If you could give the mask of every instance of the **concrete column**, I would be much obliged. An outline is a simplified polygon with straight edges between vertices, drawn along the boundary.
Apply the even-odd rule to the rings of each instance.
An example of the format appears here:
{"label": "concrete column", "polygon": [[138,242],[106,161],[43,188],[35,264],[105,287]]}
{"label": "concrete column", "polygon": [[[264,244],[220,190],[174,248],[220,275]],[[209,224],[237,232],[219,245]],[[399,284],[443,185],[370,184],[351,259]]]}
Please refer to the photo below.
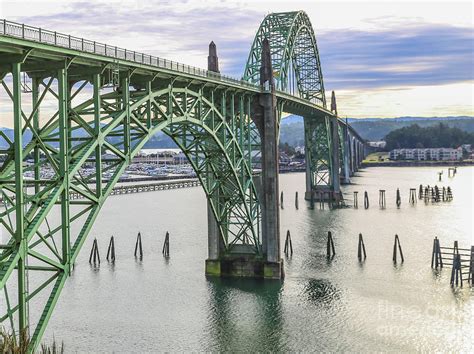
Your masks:
{"label": "concrete column", "polygon": [[305,173],[306,181],[305,179],[306,184],[306,188],[305,199],[310,201],[311,197],[311,193],[313,193],[312,189],[312,185],[311,178],[312,180],[311,167],[311,156],[309,146],[307,139],[306,132],[309,131],[309,127],[307,126],[309,123],[306,117],[303,117],[304,124],[305,138],[305,161],[306,169]]}
{"label": "concrete column", "polygon": [[280,278],[282,275],[282,266],[280,252],[280,239],[279,206],[278,202],[279,192],[278,163],[278,127],[276,107],[276,99],[271,58],[269,40],[265,38],[262,44],[262,65],[260,69],[260,83],[265,91],[260,94],[259,101],[261,108],[263,127],[261,134],[262,142],[262,190],[263,194],[262,203],[262,245],[265,255],[267,263],[264,271],[265,277],[274,278]]}
{"label": "concrete column", "polygon": [[215,43],[212,40],[209,46],[208,65],[208,71],[213,71],[211,72],[219,73],[219,69],[217,51]]}
{"label": "concrete column", "polygon": [[344,176],[344,183],[349,185],[350,181],[350,156],[349,136],[348,132],[347,119],[346,121],[346,125],[344,128],[344,152],[343,157],[344,155],[344,162],[343,160],[344,166],[344,170],[343,168]]}
{"label": "concrete column", "polygon": [[357,148],[357,142],[355,139],[352,143],[352,145],[354,148],[354,172],[360,171],[359,170],[359,152]]}
{"label": "concrete column", "polygon": [[350,176],[353,176],[354,174],[354,154],[353,150],[352,137],[349,131],[348,136],[348,144],[349,148],[348,152],[349,156],[350,172]]}
{"label": "concrete column", "polygon": [[337,109],[337,105],[336,100],[335,93],[336,92],[332,91],[331,100],[331,111],[335,114],[330,118],[331,124],[330,123],[331,131],[332,157],[332,163],[331,178],[332,182],[333,190],[336,194],[339,194],[340,188],[340,155],[339,150],[340,146],[338,126]]}
{"label": "concrete column", "polygon": [[[220,258],[223,247],[223,242],[218,222],[212,210],[211,204],[208,199],[207,204],[208,232],[208,259],[206,262],[206,274],[211,275],[220,275],[221,273],[219,258]],[[216,46],[212,41],[209,46],[208,66],[208,70],[214,72],[219,73]]]}
{"label": "concrete column", "polygon": [[338,195],[340,191],[340,161],[339,146],[338,121],[337,116],[333,116],[330,118],[331,122],[330,127],[331,125],[332,137],[331,141],[332,147],[332,166],[331,175],[333,190],[336,195]]}
{"label": "concrete column", "polygon": [[216,219],[214,214],[213,214],[211,206],[209,201],[207,201],[208,228],[208,259],[213,260],[218,260],[220,255],[221,248],[220,247],[221,240],[219,226]]}

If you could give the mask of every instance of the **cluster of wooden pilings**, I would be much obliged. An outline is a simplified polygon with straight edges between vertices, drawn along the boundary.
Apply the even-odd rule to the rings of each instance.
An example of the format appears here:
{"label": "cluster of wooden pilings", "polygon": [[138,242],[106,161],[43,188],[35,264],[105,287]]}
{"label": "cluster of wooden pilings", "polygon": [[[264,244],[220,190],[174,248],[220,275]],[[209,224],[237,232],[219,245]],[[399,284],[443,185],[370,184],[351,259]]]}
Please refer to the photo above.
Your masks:
{"label": "cluster of wooden pilings", "polygon": [[[340,208],[345,206],[343,195],[341,192],[338,197],[339,198],[334,199],[334,195],[327,191],[316,191],[311,194],[310,203],[310,209],[315,209],[315,204],[319,205],[319,209],[324,210],[326,204],[329,210],[330,209]],[[299,194],[297,190],[295,193],[295,198],[294,203],[296,211],[299,209]],[[280,207],[283,211],[284,207],[284,193],[282,190],[280,193]]]}
{"label": "cluster of wooden pilings", "polygon": [[[401,263],[405,262],[404,261],[404,257],[398,234],[396,234],[394,240],[392,259],[393,263],[397,265],[399,258]],[[333,260],[336,254],[334,240],[331,231],[328,231],[326,247],[326,252],[328,260]],[[358,241],[357,256],[359,262],[364,262],[367,258],[367,254],[365,245],[362,233],[359,233]],[[284,250],[286,257],[293,256],[293,247],[292,243],[290,230],[287,230],[287,233],[285,241]]]}
{"label": "cluster of wooden pilings", "polygon": [[443,187],[441,188],[436,185],[434,187],[427,185],[428,186],[419,185],[419,193],[418,198],[425,201],[425,203],[432,202],[438,203],[439,202],[448,202],[453,200],[453,195],[451,187]]}
{"label": "cluster of wooden pilings", "polygon": [[433,243],[431,266],[433,269],[440,270],[444,267],[451,267],[451,273],[450,282],[451,286],[462,286],[465,279],[468,283],[472,288],[474,285],[474,245],[469,249],[463,248],[459,248],[458,241],[454,241],[453,247],[441,247],[439,238],[435,237]]}
{"label": "cluster of wooden pilings", "polygon": [[[453,195],[451,187],[442,187],[435,186],[433,187],[420,185],[418,191],[418,198],[417,196],[417,188],[410,188],[408,202],[411,206],[417,203],[417,199],[423,200],[427,203],[430,202],[449,202],[453,200]],[[386,193],[386,189],[379,189],[379,207],[384,210],[387,206]],[[401,193],[399,188],[397,188],[395,202],[397,208],[400,208],[402,203]],[[357,210],[359,206],[358,199],[359,191],[353,191],[353,208]],[[369,209],[370,204],[368,192],[364,191],[364,209]]]}
{"label": "cluster of wooden pilings", "polygon": [[[96,237],[93,241],[89,259],[89,263],[95,266],[99,266],[101,262],[98,244]],[[135,259],[143,260],[143,248],[141,232],[138,232],[135,245],[134,251],[134,255]],[[115,263],[116,259],[115,246],[115,241],[114,236],[111,236],[108,247],[107,252],[107,256],[106,258],[109,263]],[[167,230],[165,237],[163,245],[162,253],[165,258],[169,258],[170,254],[170,236]]]}

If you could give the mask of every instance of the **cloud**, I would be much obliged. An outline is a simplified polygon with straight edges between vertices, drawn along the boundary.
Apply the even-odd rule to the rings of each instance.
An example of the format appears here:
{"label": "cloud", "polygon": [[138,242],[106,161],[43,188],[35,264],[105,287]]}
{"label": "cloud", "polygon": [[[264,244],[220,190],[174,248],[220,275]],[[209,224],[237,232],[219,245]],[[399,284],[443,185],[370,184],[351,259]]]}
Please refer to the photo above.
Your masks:
{"label": "cloud", "polygon": [[208,44],[212,40],[217,44],[221,62],[227,72],[239,77],[242,75],[246,59],[254,34],[264,15],[232,3],[222,2],[208,2],[196,3],[184,1],[151,1],[138,3],[108,4],[101,2],[73,2],[59,12],[50,14],[17,18],[18,21],[52,30],[157,56],[200,67],[207,67]]}
{"label": "cloud", "polygon": [[338,30],[324,33],[318,37],[318,42],[325,80],[326,87],[330,86],[338,89],[369,88],[411,85],[412,86],[442,84],[474,80],[473,62],[474,46],[472,29],[445,25],[422,25],[397,28],[387,31],[367,32],[351,30]]}
{"label": "cloud", "polygon": [[[432,23],[421,17],[421,4],[417,15],[408,15],[404,9],[389,11],[382,15],[384,5],[377,10],[373,7],[356,15],[357,21],[333,21],[347,18],[352,10],[319,12],[317,6],[296,4],[284,6],[306,9],[315,27],[326,90],[336,90],[345,96],[348,113],[352,115],[370,115],[376,108],[364,98],[364,93],[377,97],[377,105],[383,104],[382,97],[390,97],[390,90],[399,97],[404,90],[420,97],[426,98],[422,87],[438,87],[453,114],[457,110],[449,101],[461,105],[463,112],[472,107],[472,101],[465,95],[473,91],[455,91],[464,97],[464,104],[445,89],[459,83],[461,88],[471,87],[460,84],[474,82],[474,45],[472,28],[461,22],[456,26],[440,21],[443,6],[438,6]],[[19,12],[7,18],[15,21],[145,53],[203,68],[207,67],[208,44],[212,40],[217,44],[221,73],[241,78],[255,33],[267,12],[283,10],[279,3],[268,2],[258,7],[236,1],[204,0],[196,1],[144,1],[126,0],[61,2],[52,0],[43,4],[47,9],[26,11],[28,15]],[[7,0],[4,4],[18,10],[17,3]],[[338,5],[327,3],[320,8],[325,8]],[[447,11],[453,14],[453,6],[447,5]],[[390,3],[392,7],[399,8],[398,4]],[[428,108],[424,106],[422,113],[428,112]]]}

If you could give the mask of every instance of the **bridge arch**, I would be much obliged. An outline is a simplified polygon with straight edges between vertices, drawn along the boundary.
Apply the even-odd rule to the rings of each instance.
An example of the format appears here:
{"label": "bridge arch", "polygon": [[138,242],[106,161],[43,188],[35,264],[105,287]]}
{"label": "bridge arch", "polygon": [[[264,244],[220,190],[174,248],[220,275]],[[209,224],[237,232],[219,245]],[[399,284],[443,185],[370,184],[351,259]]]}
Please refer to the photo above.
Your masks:
{"label": "bridge arch", "polygon": [[[138,151],[143,147],[150,137],[161,131],[170,137],[180,148],[188,159],[200,181],[220,229],[225,251],[229,250],[236,244],[250,244],[256,253],[260,253],[260,246],[258,229],[259,215],[259,205],[257,193],[252,178],[252,171],[245,154],[238,142],[237,134],[244,133],[231,128],[232,123],[226,115],[226,107],[219,106],[212,98],[208,99],[203,91],[170,86],[145,96],[136,103],[134,109],[139,110],[151,99],[155,112],[172,101],[185,105],[183,109],[174,109],[156,120],[156,124],[143,138],[133,150]],[[246,120],[246,124],[250,121],[249,112],[239,111],[238,119]]]}
{"label": "bridge arch", "polygon": [[[266,16],[262,22],[253,41],[243,76],[243,80],[259,84],[262,47],[262,43],[265,38],[269,39],[270,44],[276,89],[292,93],[326,108],[326,101],[320,60],[314,30],[307,14],[303,10],[293,12],[273,13]],[[294,86],[297,92],[292,92]]]}
{"label": "bridge arch", "polygon": [[[161,131],[170,136],[184,152],[197,174],[215,217],[225,252],[231,252],[236,245],[243,245],[255,254],[260,254],[260,205],[251,170],[251,151],[244,150],[251,145],[258,145],[249,124],[252,95],[196,86],[192,87],[171,83],[152,88],[150,82],[147,89],[131,90],[128,77],[124,77],[118,90],[100,95],[100,84],[94,85],[93,97],[73,106],[67,96],[78,97],[86,82],[79,83],[76,91],[60,76],[48,78],[43,92],[47,92],[54,80],[59,85],[58,103],[68,107],[53,115],[52,119],[38,127],[33,138],[24,148],[25,156],[38,148],[43,156],[37,164],[42,168],[47,165],[59,166],[50,183],[40,188],[35,199],[29,197],[25,203],[24,247],[28,247],[29,268],[24,272],[34,279],[40,270],[46,267],[52,276],[43,284],[31,284],[31,294],[27,301],[40,294],[42,299],[56,300],[102,206],[118,179],[132,159],[152,136]],[[17,230],[12,226],[7,248],[0,249],[0,289],[6,288],[23,255],[15,237]],[[46,306],[39,317],[32,319],[33,347],[38,343],[54,306]],[[0,188],[2,199],[10,202],[1,212],[2,220],[15,219],[18,211],[10,188]],[[20,307],[12,304],[6,312],[1,298],[0,320],[12,319]],[[0,176],[14,171],[15,155],[11,154],[2,166]],[[48,218],[52,213],[67,213],[67,225],[59,220],[57,225],[49,224]],[[79,172],[81,168],[92,163],[100,173],[85,176]],[[66,121],[71,124],[68,144],[60,130]],[[107,181],[97,183],[95,189],[90,185],[106,171],[111,174]],[[67,196],[71,191],[83,200],[69,200]],[[101,156],[106,149],[111,158],[107,162]],[[91,82],[100,83],[101,79],[98,74]],[[61,163],[62,158],[68,158],[68,163]]]}

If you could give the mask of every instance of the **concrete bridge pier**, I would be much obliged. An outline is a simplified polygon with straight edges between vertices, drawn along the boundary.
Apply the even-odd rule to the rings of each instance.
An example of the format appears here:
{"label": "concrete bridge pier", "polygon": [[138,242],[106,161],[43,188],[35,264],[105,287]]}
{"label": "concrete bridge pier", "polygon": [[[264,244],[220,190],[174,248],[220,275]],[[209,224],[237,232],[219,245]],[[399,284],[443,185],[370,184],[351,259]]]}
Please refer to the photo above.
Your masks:
{"label": "concrete bridge pier", "polygon": [[[265,39],[263,43],[262,58],[262,65],[260,71],[260,82],[264,90],[253,103],[252,112],[252,118],[258,127],[261,138],[261,153],[262,173],[260,177],[255,178],[255,183],[259,192],[262,209],[261,255],[256,255],[245,252],[246,247],[235,246],[230,252],[226,252],[218,223],[208,201],[208,241],[209,257],[206,261],[206,275],[217,276],[266,278],[271,279],[280,279],[284,276],[280,247],[280,232],[278,199],[279,195],[278,168],[278,120],[276,108],[276,99],[269,42]],[[212,41],[209,47],[208,70],[219,73],[216,45]]]}
{"label": "concrete bridge pier", "polygon": [[[219,225],[212,210],[211,204],[208,199],[207,204],[208,228],[208,258],[206,261],[206,275],[215,275],[219,276],[222,274],[221,265],[221,256],[223,255],[224,245]],[[209,45],[208,70],[219,74],[218,60],[216,46],[213,41]]]}
{"label": "concrete bridge pier", "polygon": [[339,149],[340,145],[339,141],[338,120],[337,116],[335,115],[330,118],[331,122],[331,131],[332,137],[331,141],[332,167],[330,172],[331,174],[332,186],[331,191],[333,200],[339,203],[340,197],[340,170],[341,172],[340,163],[340,153]]}
{"label": "concrete bridge pier", "polygon": [[344,130],[344,151],[343,155],[344,159],[343,164],[343,183],[346,184],[350,184],[351,182],[350,178],[351,174],[350,159],[350,145],[347,124]]}
{"label": "concrete bridge pier", "polygon": [[259,127],[261,139],[261,150],[262,172],[261,178],[262,184],[261,202],[262,204],[262,248],[264,259],[264,278],[283,278],[283,262],[281,258],[280,243],[280,232],[279,183],[278,147],[279,133],[278,120],[276,108],[276,99],[269,41],[265,38],[263,42],[262,53],[262,64],[260,70],[260,83],[264,89],[264,92],[260,94],[257,110],[261,113],[256,117],[260,122]]}

